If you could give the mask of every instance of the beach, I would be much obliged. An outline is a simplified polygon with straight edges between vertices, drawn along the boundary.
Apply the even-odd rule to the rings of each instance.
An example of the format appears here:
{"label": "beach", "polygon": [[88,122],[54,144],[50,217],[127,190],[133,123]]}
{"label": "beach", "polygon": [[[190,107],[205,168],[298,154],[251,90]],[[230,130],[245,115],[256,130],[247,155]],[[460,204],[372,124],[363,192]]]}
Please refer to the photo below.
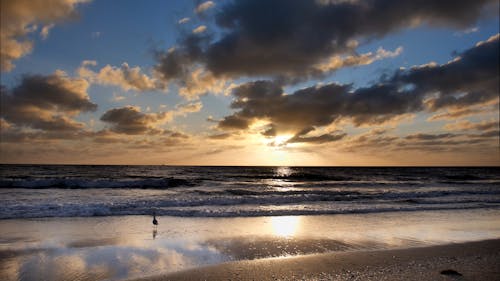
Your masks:
{"label": "beach", "polygon": [[[159,224],[157,230],[151,225],[152,216],[117,216],[16,219],[0,220],[0,280],[256,280],[495,280],[499,277],[500,211],[493,209],[470,210],[455,210],[302,216],[281,216],[214,218],[158,216]],[[462,275],[440,274],[442,270],[454,270]]]}
{"label": "beach", "polygon": [[[500,170],[489,167],[360,167],[202,167],[180,166],[86,166],[64,165],[0,165],[0,280],[13,281],[52,280],[345,280],[499,280],[500,198]],[[154,213],[159,224],[152,225]]]}
{"label": "beach", "polygon": [[143,279],[138,279],[143,281],[170,280],[417,280],[497,280],[500,276],[500,240],[490,240],[486,241],[407,249],[370,251],[346,252],[310,255],[287,258],[274,258],[234,262]]}

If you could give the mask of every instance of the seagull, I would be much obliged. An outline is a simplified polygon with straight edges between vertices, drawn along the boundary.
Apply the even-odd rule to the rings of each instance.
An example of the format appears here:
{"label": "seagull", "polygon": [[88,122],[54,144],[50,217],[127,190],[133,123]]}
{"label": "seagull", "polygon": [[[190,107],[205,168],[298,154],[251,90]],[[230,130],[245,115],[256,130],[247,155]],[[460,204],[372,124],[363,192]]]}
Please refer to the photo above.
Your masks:
{"label": "seagull", "polygon": [[152,222],[154,226],[158,226],[158,220],[156,219],[156,215],[157,214],[153,213],[153,221]]}

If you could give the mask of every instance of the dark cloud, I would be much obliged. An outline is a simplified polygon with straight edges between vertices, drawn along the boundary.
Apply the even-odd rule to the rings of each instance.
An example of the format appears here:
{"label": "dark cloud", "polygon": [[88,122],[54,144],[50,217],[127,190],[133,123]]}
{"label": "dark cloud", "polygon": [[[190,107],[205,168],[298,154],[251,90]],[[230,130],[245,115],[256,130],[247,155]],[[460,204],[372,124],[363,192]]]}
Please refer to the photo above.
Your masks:
{"label": "dark cloud", "polygon": [[231,134],[227,133],[224,133],[220,134],[216,134],[208,136],[209,139],[215,140],[219,140],[226,139],[232,136]]}
{"label": "dark cloud", "polygon": [[171,138],[186,139],[190,138],[190,136],[186,134],[179,132],[170,132],[166,135],[169,135]]}
{"label": "dark cloud", "polygon": [[400,114],[419,110],[423,107],[421,102],[415,94],[400,94],[394,85],[379,85],[368,88],[362,88],[352,93],[350,85],[341,85],[333,83],[319,87],[309,87],[288,95],[284,94],[283,89],[273,81],[258,81],[248,83],[234,90],[233,94],[236,98],[230,107],[240,110],[232,115],[224,118],[219,124],[220,129],[246,129],[255,119],[268,120],[270,124],[270,129],[263,133],[269,136],[281,133],[302,133],[298,135],[305,135],[316,127],[326,126],[340,118],[352,118],[356,124],[371,123],[385,119],[389,119]]}
{"label": "dark cloud", "polygon": [[247,129],[250,124],[250,121],[244,118],[241,118],[237,116],[227,116],[222,120],[218,123],[218,127],[225,130],[233,130],[231,129],[240,130]]}
{"label": "dark cloud", "polygon": [[167,51],[156,51],[156,59],[158,63],[155,67],[155,71],[166,81],[180,78],[187,77],[190,72],[190,66],[195,62],[204,60],[204,48],[212,37],[208,34],[202,33],[204,34],[190,34],[186,36],[179,42],[178,46],[172,48]]}
{"label": "dark cloud", "polygon": [[429,134],[417,133],[419,134],[414,134],[406,136],[405,138],[411,140],[426,140],[424,141],[440,139],[452,138],[458,135],[449,133],[441,134]]}
{"label": "dark cloud", "polygon": [[356,126],[367,124],[379,124],[406,114],[427,110],[432,112],[446,108],[460,109],[485,104],[498,99],[498,90],[499,76],[498,69],[499,47],[499,36],[495,35],[489,39],[462,53],[454,61],[441,65],[428,65],[397,71],[391,76],[369,87],[354,89],[349,85],[342,85],[334,83],[301,89],[291,94],[285,94],[281,85],[275,81],[261,81],[249,82],[233,89],[234,100],[230,106],[238,111],[219,122],[219,129],[246,129],[256,120],[264,120],[269,122],[269,129],[263,133],[268,136],[286,132],[307,134],[315,128],[325,126],[341,119],[351,120]]}
{"label": "dark cloud", "polygon": [[269,137],[273,137],[277,135],[277,132],[275,126],[271,124],[268,129],[267,128],[264,132],[260,133],[264,136]]}
{"label": "dark cloud", "polygon": [[315,65],[335,55],[354,53],[356,46],[355,40],[367,41],[404,28],[425,24],[464,28],[474,23],[487,3],[497,3],[491,0],[442,1],[424,0],[419,1],[405,0],[337,1],[269,0],[244,0],[240,1],[230,1],[217,10],[215,22],[222,31],[220,35],[212,37],[190,35],[173,51],[159,56],[158,70],[167,80],[187,71],[188,66],[195,63],[205,64],[207,69],[216,75],[239,76],[245,75],[300,76],[313,70]]}
{"label": "dark cloud", "polygon": [[500,131],[498,130],[492,130],[480,134],[475,136],[482,138],[499,138],[500,140]]}
{"label": "dark cloud", "polygon": [[46,76],[40,75],[27,75],[23,77],[20,84],[12,89],[8,89],[2,86],[0,90],[1,109],[0,116],[10,123],[20,127],[27,127],[47,131],[76,131],[84,128],[84,124],[76,121],[72,118],[82,112],[92,111],[96,110],[97,105],[91,102],[87,93],[88,83],[82,79],[67,77],[63,72],[58,72],[54,74]]}
{"label": "dark cloud", "polygon": [[498,98],[499,88],[499,71],[498,67],[499,55],[499,35],[497,34],[486,41],[478,43],[475,47],[467,50],[459,55],[456,60],[440,66],[432,65],[428,65],[411,69],[410,71],[397,73],[392,79],[392,83],[411,85],[415,87],[414,92],[424,94],[434,91],[439,91],[439,96],[428,100],[427,104],[433,112],[443,108],[449,107],[460,108],[469,106],[475,104],[485,103],[495,98]]}
{"label": "dark cloud", "polygon": [[299,135],[297,135],[288,140],[287,143],[311,143],[320,144],[324,143],[337,141],[343,139],[348,134],[344,133],[341,133],[337,134],[325,134],[317,136],[306,137],[302,137]]}
{"label": "dark cloud", "polygon": [[138,107],[128,106],[126,107],[110,109],[101,116],[100,120],[105,122],[111,125],[111,131],[118,133],[133,135],[148,133],[153,134],[161,133],[163,131],[155,129],[155,125],[163,123],[172,120],[172,113],[168,112],[152,113],[142,113]]}

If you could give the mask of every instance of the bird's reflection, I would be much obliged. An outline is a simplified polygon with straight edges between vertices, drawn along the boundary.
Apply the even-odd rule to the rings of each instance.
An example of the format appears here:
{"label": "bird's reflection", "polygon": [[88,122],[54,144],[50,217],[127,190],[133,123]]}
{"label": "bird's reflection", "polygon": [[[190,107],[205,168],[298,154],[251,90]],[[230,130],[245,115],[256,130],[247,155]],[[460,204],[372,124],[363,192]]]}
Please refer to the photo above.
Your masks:
{"label": "bird's reflection", "polygon": [[155,228],[153,228],[152,235],[153,239],[155,239],[157,235],[157,229]]}

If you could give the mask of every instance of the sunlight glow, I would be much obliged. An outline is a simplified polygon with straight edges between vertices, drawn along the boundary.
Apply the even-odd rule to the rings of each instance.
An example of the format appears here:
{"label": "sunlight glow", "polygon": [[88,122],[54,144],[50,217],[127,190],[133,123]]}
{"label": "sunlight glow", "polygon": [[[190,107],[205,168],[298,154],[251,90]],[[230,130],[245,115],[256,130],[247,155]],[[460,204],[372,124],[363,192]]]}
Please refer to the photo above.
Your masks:
{"label": "sunlight glow", "polygon": [[287,141],[293,137],[292,135],[279,135],[281,136],[276,136],[273,141],[274,145],[278,146],[282,146],[287,144]]}
{"label": "sunlight glow", "polygon": [[278,217],[273,217],[271,218],[271,222],[274,234],[278,236],[280,236],[287,237],[292,236],[297,232],[299,224],[299,217],[297,216],[280,216]]}
{"label": "sunlight glow", "polygon": [[269,140],[267,144],[274,147],[279,148],[287,145],[287,141],[293,137],[293,135],[279,135],[272,138]]}

